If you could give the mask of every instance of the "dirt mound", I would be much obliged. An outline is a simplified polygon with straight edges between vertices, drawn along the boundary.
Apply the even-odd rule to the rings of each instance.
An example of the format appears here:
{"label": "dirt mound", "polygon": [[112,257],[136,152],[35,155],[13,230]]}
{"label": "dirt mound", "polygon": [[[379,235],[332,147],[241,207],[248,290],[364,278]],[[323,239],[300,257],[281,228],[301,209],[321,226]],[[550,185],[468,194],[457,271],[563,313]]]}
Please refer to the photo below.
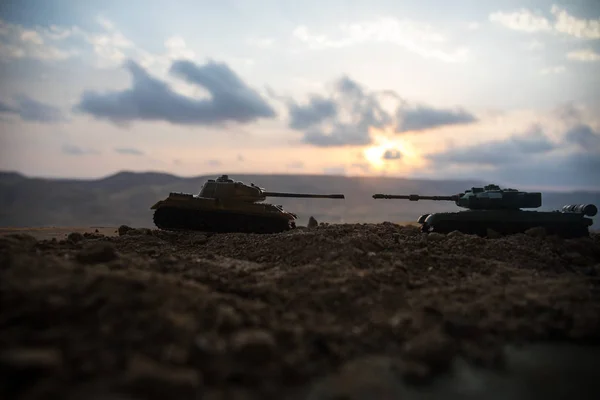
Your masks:
{"label": "dirt mound", "polygon": [[[109,237],[100,234],[70,235],[67,239],[38,241],[28,235],[10,235],[0,239],[0,333],[2,378],[6,399],[18,394],[24,398],[92,398],[91,394],[134,396],[121,398],[236,398],[343,398],[336,387],[374,375],[379,379],[394,375],[395,384],[423,385],[451,370],[456,359],[487,368],[500,369],[507,363],[503,352],[506,344],[553,341],[600,345],[600,235],[570,240],[522,234],[489,240],[456,233],[422,235],[416,227],[385,224],[321,225],[274,235],[185,233],[119,227],[119,236]],[[334,373],[338,383],[315,384],[319,377]]]}

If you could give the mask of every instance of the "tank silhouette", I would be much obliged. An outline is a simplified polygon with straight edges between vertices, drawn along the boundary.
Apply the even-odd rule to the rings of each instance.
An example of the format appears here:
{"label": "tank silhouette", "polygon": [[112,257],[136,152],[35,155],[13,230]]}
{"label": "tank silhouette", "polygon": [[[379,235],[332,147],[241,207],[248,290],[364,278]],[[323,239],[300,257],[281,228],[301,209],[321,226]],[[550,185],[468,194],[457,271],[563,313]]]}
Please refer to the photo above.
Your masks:
{"label": "tank silhouette", "polygon": [[150,208],[155,210],[153,219],[155,224],[159,229],[168,230],[193,230],[215,232],[277,233],[295,228],[295,222],[297,215],[284,210],[282,206],[262,202],[268,197],[345,199],[344,194],[308,194],[269,192],[253,184],[248,185],[231,179],[225,174],[216,179],[210,179],[204,183],[199,194],[195,195],[186,193],[170,193],[166,199],[159,201]]}
{"label": "tank silhouette", "polygon": [[538,192],[525,192],[508,188],[502,189],[497,185],[491,184],[483,187],[474,187],[460,194],[445,196],[398,195],[378,194],[373,195],[373,199],[403,199],[413,201],[425,200],[442,201],[454,201],[457,206],[468,210],[453,212],[445,212],[426,214],[420,216],[417,221],[420,225],[423,232],[448,233],[455,230],[468,234],[474,234],[487,237],[488,229],[504,234],[522,233],[531,228],[544,227],[548,233],[567,238],[589,236],[589,228],[593,223],[592,217],[597,214],[597,207],[592,204],[566,205],[561,210],[551,211],[523,211],[522,208],[539,208],[542,204],[542,194]]}

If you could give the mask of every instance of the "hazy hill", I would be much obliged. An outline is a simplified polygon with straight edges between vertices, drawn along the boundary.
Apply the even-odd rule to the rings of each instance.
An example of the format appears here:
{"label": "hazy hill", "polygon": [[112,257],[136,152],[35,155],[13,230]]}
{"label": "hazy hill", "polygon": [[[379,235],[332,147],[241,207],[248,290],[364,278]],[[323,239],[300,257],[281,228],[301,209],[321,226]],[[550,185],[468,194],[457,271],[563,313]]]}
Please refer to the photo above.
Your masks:
{"label": "hazy hill", "polygon": [[[0,226],[7,227],[56,226],[111,226],[125,224],[141,227],[152,227],[152,212],[149,208],[155,202],[167,196],[169,192],[197,193],[203,183],[214,175],[184,178],[162,173],[145,173],[123,172],[96,180],[55,179],[30,178],[14,172],[0,172]],[[316,193],[344,193],[347,200],[317,199],[292,199],[274,198],[269,200],[299,214],[299,224],[305,224],[311,215],[321,222],[353,222],[414,221],[421,214],[426,212],[458,210],[452,202],[434,202],[428,201],[412,202],[400,200],[374,200],[371,196],[375,193],[410,194],[455,194],[473,186],[481,186],[485,182],[469,181],[442,181],[376,177],[356,177],[301,175],[253,175],[235,174],[232,178],[248,183],[253,183],[272,191],[282,191]],[[591,203],[600,206],[600,192],[549,192],[544,194],[543,210],[557,209],[566,204]]]}

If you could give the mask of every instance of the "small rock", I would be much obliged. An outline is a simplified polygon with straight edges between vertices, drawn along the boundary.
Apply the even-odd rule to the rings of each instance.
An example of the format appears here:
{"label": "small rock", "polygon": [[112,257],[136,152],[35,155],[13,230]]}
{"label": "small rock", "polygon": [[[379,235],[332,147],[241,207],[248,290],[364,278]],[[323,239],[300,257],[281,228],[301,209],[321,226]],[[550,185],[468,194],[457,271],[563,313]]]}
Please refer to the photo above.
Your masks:
{"label": "small rock", "polygon": [[449,367],[456,352],[454,342],[446,335],[438,329],[433,329],[410,340],[403,345],[403,352],[405,357],[416,362],[422,363],[435,371],[442,371]]}
{"label": "small rock", "polygon": [[99,230],[97,229],[95,229],[95,233],[99,233]]}
{"label": "small rock", "polygon": [[542,238],[547,236],[547,232],[545,228],[541,227],[536,227],[528,229],[524,233],[527,235],[531,237],[537,237]]}
{"label": "small rock", "polygon": [[78,232],[71,232],[73,233],[69,233],[67,237],[67,241],[74,243],[77,243],[83,240],[84,238],[83,234],[82,234]]}
{"label": "small rock", "polygon": [[136,355],[130,360],[128,369],[124,376],[123,383],[127,389],[133,390],[137,393],[142,393],[154,398],[197,398],[202,385],[202,377],[199,372],[193,369],[185,367],[178,367],[171,365],[163,365],[147,357],[140,355]]}
{"label": "small rock", "polygon": [[456,230],[447,234],[447,237],[451,238],[456,237],[460,237],[465,236],[463,235],[465,234],[460,231]]}
{"label": "small rock", "polygon": [[490,239],[497,239],[502,237],[502,235],[498,232],[492,229],[488,228],[487,228],[486,232],[486,236]]}
{"label": "small rock", "polygon": [[383,399],[400,399],[405,398],[406,390],[401,379],[403,367],[401,362],[385,356],[370,356],[350,361],[345,364],[335,373],[319,380],[311,387],[308,399],[331,400],[338,399],[350,400]]}
{"label": "small rock", "polygon": [[269,332],[263,330],[253,329],[238,331],[231,339],[231,347],[233,351],[238,357],[246,359],[250,363],[254,364],[267,362],[271,359],[275,352],[276,346],[275,340]]}
{"label": "small rock", "polygon": [[307,227],[312,229],[313,228],[317,228],[319,225],[316,219],[312,216],[309,219]]}
{"label": "small rock", "polygon": [[563,258],[570,264],[582,266],[588,264],[587,260],[583,255],[578,252],[570,252],[563,255]]}
{"label": "small rock", "polygon": [[0,363],[15,369],[47,369],[58,368],[62,361],[61,355],[58,349],[51,348],[18,348],[5,351],[0,355]]}
{"label": "small rock", "polygon": [[444,239],[445,235],[442,234],[437,232],[432,232],[427,234],[427,240],[432,242],[436,242],[440,241]]}
{"label": "small rock", "polygon": [[123,236],[124,235],[129,231],[133,229],[133,228],[130,227],[125,225],[121,225],[118,229],[118,232],[119,236]]}
{"label": "small rock", "polygon": [[220,328],[228,330],[240,327],[243,321],[241,317],[237,311],[232,307],[228,305],[222,305],[218,308],[217,315],[217,324]]}
{"label": "small rock", "polygon": [[83,249],[77,254],[76,259],[80,262],[86,264],[93,264],[107,262],[112,261],[118,258],[118,255],[115,248],[109,243],[93,243]]}
{"label": "small rock", "polygon": [[25,249],[35,246],[37,242],[37,239],[31,235],[25,234],[18,233],[14,234],[10,234],[0,238],[0,249]]}

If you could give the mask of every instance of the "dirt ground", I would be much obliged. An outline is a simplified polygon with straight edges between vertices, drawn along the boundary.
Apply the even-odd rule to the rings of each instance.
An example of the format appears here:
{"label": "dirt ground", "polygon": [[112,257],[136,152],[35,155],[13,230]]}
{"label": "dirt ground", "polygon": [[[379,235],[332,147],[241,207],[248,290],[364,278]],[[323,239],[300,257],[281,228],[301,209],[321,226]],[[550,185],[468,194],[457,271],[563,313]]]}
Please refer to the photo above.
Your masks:
{"label": "dirt ground", "polygon": [[[258,399],[559,398],[568,384],[570,398],[581,398],[598,389],[600,329],[600,233],[587,238],[566,240],[544,235],[541,230],[500,238],[481,238],[457,233],[423,235],[416,227],[385,224],[322,225],[273,235],[189,233],[120,228],[118,232],[75,232],[66,238],[47,236],[42,240],[22,232],[0,236],[0,397],[4,399]],[[551,346],[548,350],[533,350],[532,344]],[[519,348],[532,349],[530,353],[515,353]]]}

